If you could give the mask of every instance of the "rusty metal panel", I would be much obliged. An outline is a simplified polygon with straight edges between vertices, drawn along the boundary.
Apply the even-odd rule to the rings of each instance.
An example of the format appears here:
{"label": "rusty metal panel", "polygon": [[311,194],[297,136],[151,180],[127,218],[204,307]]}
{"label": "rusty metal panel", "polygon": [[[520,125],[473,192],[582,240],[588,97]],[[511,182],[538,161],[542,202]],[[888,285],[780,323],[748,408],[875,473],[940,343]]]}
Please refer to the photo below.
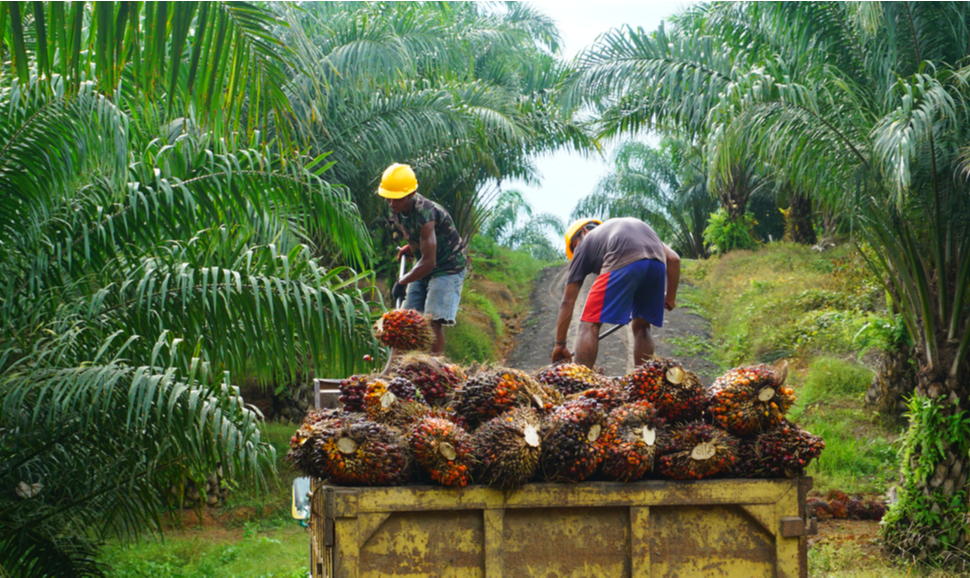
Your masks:
{"label": "rusty metal panel", "polygon": [[629,484],[597,482],[570,485],[534,484],[508,493],[477,486],[460,489],[426,486],[365,488],[318,487],[314,493],[311,514],[325,516],[325,524],[312,523],[315,552],[322,552],[322,575],[337,577],[388,576],[485,576],[489,578],[527,576],[604,576],[683,577],[687,576],[806,577],[804,533],[811,531],[812,523],[803,519],[805,494],[811,486],[811,479],[794,480],[709,480],[694,482],[649,481]]}

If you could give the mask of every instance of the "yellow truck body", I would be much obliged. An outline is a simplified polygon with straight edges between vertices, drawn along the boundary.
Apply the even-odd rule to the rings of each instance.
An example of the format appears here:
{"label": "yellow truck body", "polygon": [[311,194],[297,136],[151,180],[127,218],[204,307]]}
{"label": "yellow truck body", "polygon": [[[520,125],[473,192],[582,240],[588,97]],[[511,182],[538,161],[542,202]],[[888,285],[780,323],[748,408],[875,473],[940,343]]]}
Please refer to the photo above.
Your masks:
{"label": "yellow truck body", "polygon": [[816,532],[816,521],[805,517],[805,497],[813,482],[810,478],[766,480],[724,479],[693,481],[644,481],[635,483],[587,482],[573,485],[535,484],[505,492],[475,485],[464,489],[424,486],[390,487],[340,487],[316,483],[311,496],[311,570],[313,577],[351,578],[380,576],[517,578],[522,577],[761,577],[794,578],[807,576],[805,536]]}

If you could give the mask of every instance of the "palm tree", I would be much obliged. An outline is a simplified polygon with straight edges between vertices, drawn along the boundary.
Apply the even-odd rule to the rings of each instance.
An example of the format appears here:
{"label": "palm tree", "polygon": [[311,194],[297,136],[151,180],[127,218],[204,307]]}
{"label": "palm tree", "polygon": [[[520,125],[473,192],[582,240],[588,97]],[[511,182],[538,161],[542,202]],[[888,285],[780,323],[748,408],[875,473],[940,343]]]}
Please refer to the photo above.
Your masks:
{"label": "palm tree", "polygon": [[[370,332],[370,275],[331,263],[361,266],[371,255],[368,234],[346,189],[328,185],[325,158],[270,156],[263,133],[277,134],[277,146],[286,141],[274,107],[260,105],[259,83],[278,57],[269,31],[275,21],[261,10],[244,4],[212,4],[191,10],[163,3],[93,5],[72,2],[70,22],[81,22],[66,50],[60,36],[60,6],[35,4],[32,15],[17,11],[24,5],[0,4],[0,50],[0,70],[18,70],[0,80],[0,334],[0,576],[98,575],[102,570],[96,552],[109,535],[128,539],[157,530],[173,484],[221,465],[233,476],[259,479],[272,457],[272,447],[259,439],[259,412],[244,404],[234,381],[251,375],[266,383],[318,374],[339,375],[355,371],[363,353],[377,350]],[[247,79],[248,87],[221,85],[209,99],[198,96],[199,84],[181,84],[210,49],[213,63],[234,62],[231,73],[216,66],[208,77],[218,82]],[[57,31],[57,63],[46,61],[36,47],[52,46],[47,30]],[[70,72],[75,57],[102,77]],[[248,104],[220,111],[228,94]],[[265,47],[256,50],[247,32],[258,29]],[[176,89],[160,80],[175,69]],[[161,55],[183,54],[179,66]],[[201,57],[188,49],[197,42]],[[101,36],[122,29],[125,35]]]}
{"label": "palm tree", "polygon": [[553,244],[548,233],[560,236],[565,235],[565,226],[561,219],[549,213],[534,214],[533,209],[518,190],[508,189],[499,193],[493,206],[485,212],[485,218],[482,227],[482,234],[499,245],[512,249],[525,250],[538,260],[550,261],[564,259],[563,249]]}
{"label": "palm tree", "polygon": [[633,216],[651,225],[666,242],[683,255],[693,259],[707,255],[704,245],[703,233],[708,217],[718,204],[708,191],[700,150],[679,139],[667,138],[662,141],[660,149],[655,149],[642,142],[632,141],[621,144],[613,154],[613,169],[599,181],[594,192],[579,202],[573,212],[573,218],[593,216],[603,218]]}
{"label": "palm tree", "polygon": [[[967,467],[970,364],[970,199],[968,152],[970,148],[969,68],[962,68],[970,45],[970,7],[961,3],[886,2],[863,4],[810,3],[720,4],[698,9],[690,22],[692,33],[709,35],[717,55],[705,55],[714,62],[744,52],[729,82],[720,83],[716,96],[698,93],[681,101],[713,101],[707,109],[711,179],[731,179],[736,173],[738,159],[752,156],[772,174],[783,175],[796,190],[810,192],[815,202],[845,214],[866,246],[862,252],[884,279],[915,343],[919,376],[901,456],[904,484],[883,525],[887,545],[900,555],[966,569],[970,564],[967,554]],[[693,118],[684,116],[673,121],[691,129]],[[685,83],[678,89],[699,92],[701,85]]]}

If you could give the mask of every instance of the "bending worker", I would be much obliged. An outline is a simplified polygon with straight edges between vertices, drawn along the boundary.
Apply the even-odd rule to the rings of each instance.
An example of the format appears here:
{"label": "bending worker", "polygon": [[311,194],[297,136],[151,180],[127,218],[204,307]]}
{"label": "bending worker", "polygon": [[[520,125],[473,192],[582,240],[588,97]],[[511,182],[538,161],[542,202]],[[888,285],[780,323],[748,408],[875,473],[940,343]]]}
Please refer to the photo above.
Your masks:
{"label": "bending worker", "polygon": [[394,163],[383,174],[378,194],[385,198],[392,213],[391,219],[404,233],[407,244],[398,248],[397,259],[416,257],[413,268],[398,280],[391,292],[394,299],[404,299],[404,308],[416,310],[430,316],[434,340],[431,354],[442,355],[445,343],[443,326],[454,326],[466,273],[467,258],[465,248],[449,214],[443,207],[416,192],[418,185],[415,174],[409,165]]}
{"label": "bending worker", "polygon": [[593,368],[597,359],[600,326],[604,323],[623,325],[630,323],[634,338],[634,362],[639,365],[650,359],[654,352],[654,344],[650,332],[650,325],[662,326],[665,309],[669,311],[675,308],[680,275],[680,257],[664,243],[650,226],[636,218],[616,218],[602,222],[592,219],[584,219],[574,222],[565,233],[566,253],[571,262],[558,316],[552,361],[572,361],[572,355],[566,345],[567,332],[572,318],[575,303],[585,278],[590,272],[598,275],[590,292],[583,311],[576,344],[576,363]]}

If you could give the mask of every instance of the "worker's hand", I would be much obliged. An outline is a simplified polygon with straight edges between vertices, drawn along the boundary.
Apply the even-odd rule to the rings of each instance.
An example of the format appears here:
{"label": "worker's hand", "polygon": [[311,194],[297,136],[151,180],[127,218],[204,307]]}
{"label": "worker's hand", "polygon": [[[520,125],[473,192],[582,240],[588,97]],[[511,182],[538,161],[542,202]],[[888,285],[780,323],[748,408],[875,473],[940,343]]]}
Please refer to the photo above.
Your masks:
{"label": "worker's hand", "polygon": [[391,289],[391,293],[392,297],[396,300],[402,300],[406,299],[407,293],[407,286],[399,283],[395,283]]}
{"label": "worker's hand", "polygon": [[665,309],[668,311],[672,311],[676,306],[676,297],[668,295],[665,299]]}
{"label": "worker's hand", "polygon": [[413,253],[410,244],[405,245],[397,248],[397,255],[396,260],[399,261],[403,258],[409,258],[413,257]]}
{"label": "worker's hand", "polygon": [[570,363],[572,362],[572,355],[568,349],[565,345],[555,345],[552,355],[552,363],[554,364],[558,362],[563,361]]}

